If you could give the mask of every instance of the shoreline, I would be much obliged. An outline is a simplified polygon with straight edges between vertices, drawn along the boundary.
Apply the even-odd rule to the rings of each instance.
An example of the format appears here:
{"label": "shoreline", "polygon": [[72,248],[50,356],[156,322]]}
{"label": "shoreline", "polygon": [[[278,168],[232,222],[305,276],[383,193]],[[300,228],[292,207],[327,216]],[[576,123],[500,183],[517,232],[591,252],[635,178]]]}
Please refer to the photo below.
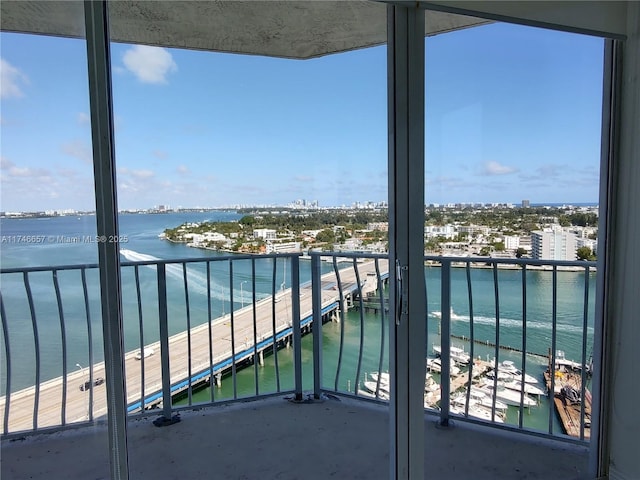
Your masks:
{"label": "shoreline", "polygon": [[[170,239],[164,236],[160,236],[161,240],[166,240],[175,244],[184,244],[186,247],[231,254],[261,256],[261,253],[249,252],[239,252],[231,250],[202,246],[197,246],[187,242]],[[494,260],[490,257],[486,259],[479,257],[469,257],[480,259],[468,262],[451,261],[451,268],[466,268],[467,264],[474,269],[492,269],[495,267],[491,264],[487,264]],[[560,265],[555,267],[556,271],[581,273],[585,271],[585,267],[577,265],[573,266]],[[553,265],[531,265],[527,264],[525,269],[535,271],[547,271],[551,272],[555,269]],[[522,270],[522,266],[518,264],[498,263],[497,268],[501,270]],[[441,268],[442,264],[433,260],[424,260],[424,267],[430,267]],[[353,254],[362,253],[370,254],[372,252],[331,252],[332,254],[343,253]],[[309,255],[301,251],[301,260],[310,260]],[[593,274],[597,271],[596,267],[590,266],[588,271]],[[447,259],[448,257],[442,255],[441,259]],[[499,260],[504,261],[509,259],[501,258]]]}

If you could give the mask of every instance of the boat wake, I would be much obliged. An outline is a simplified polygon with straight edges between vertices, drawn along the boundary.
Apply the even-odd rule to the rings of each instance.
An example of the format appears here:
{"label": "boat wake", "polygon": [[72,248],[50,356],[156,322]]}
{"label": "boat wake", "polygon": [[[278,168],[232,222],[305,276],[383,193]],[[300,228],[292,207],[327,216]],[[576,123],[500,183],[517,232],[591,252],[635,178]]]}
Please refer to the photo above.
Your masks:
{"label": "boat wake", "polygon": [[[207,277],[206,273],[198,271],[187,263],[187,282],[190,293],[195,293],[207,295]],[[228,284],[215,281],[212,275],[210,279],[210,294],[213,299],[228,301],[230,297]],[[134,262],[146,262],[163,260],[154,256],[126,249],[121,249],[120,253],[126,260]],[[184,283],[184,273],[182,264],[172,264],[170,263],[166,265],[167,277]],[[244,288],[242,292],[240,289],[233,289],[234,302],[239,303],[243,295],[245,300],[253,299],[253,294],[252,290],[248,288]],[[268,297],[269,295],[256,292],[256,298],[259,300]],[[156,271],[156,265],[143,265]]]}
{"label": "boat wake", "polygon": [[[583,329],[581,325],[575,325],[562,323],[558,322],[556,326],[557,331],[582,334]],[[552,321],[546,322],[527,320],[526,324],[527,328],[552,331]],[[474,315],[473,319],[474,325],[486,325],[495,327],[496,321],[495,317],[490,317],[478,315]],[[514,319],[501,317],[499,323],[501,327],[515,327],[522,330],[522,321],[518,319]],[[470,317],[468,316],[455,314],[451,312],[451,320],[470,322]],[[442,314],[438,311],[430,312],[430,316],[440,319]],[[593,327],[587,327],[587,332],[593,333]]]}

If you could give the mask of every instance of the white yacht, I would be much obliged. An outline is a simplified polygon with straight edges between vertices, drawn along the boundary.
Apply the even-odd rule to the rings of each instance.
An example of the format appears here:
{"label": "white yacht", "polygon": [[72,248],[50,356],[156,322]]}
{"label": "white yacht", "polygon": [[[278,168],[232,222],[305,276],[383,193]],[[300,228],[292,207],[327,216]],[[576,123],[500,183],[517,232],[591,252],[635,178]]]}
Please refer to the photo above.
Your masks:
{"label": "white yacht", "polygon": [[495,388],[494,381],[487,379],[479,389],[490,395],[495,395],[497,400],[500,400],[509,405],[516,406],[520,406],[521,402],[526,407],[537,406],[537,401],[525,394],[521,396],[520,392],[506,388],[502,382],[498,382],[496,390]]}
{"label": "white yacht", "polygon": [[[433,372],[439,373],[443,372],[442,371],[441,361],[439,357],[434,359],[430,358],[427,361],[427,369]],[[450,375],[455,376],[460,375],[460,368],[457,367],[453,361],[452,361],[450,365]]]}
{"label": "white yacht", "polygon": [[[463,348],[454,346],[450,346],[450,355],[451,359],[458,363],[466,365],[470,362],[470,355],[465,352]],[[442,350],[441,346],[437,345],[432,346],[434,352],[439,356],[441,356]]]}
{"label": "white yacht", "polygon": [[[514,362],[509,360],[505,360],[499,364],[498,369],[498,380],[505,380],[509,378],[508,376],[516,380],[522,380],[522,371],[515,366]],[[534,377],[528,374],[524,374],[524,378],[525,382],[531,384],[535,384],[539,381]],[[487,377],[494,378],[495,373],[493,372],[496,371],[492,369],[487,373]]]}
{"label": "white yacht", "polygon": [[390,382],[390,376],[388,372],[371,372],[370,377],[374,380],[372,381],[378,382],[378,378],[380,380],[380,384],[383,385],[389,386]]}
{"label": "white yacht", "polygon": [[[494,400],[492,395],[488,395],[485,391],[472,386],[470,394],[470,401],[478,404],[487,408],[492,409]],[[497,399],[495,401],[495,407],[496,411],[505,414],[508,408],[507,404]],[[466,390],[456,396],[456,401],[466,403]]]}
{"label": "white yacht", "polygon": [[[390,394],[388,388],[380,384],[378,392],[377,397],[384,400],[390,400]],[[366,390],[370,392],[375,396],[378,385],[377,382],[369,381],[364,381],[363,383]]]}
{"label": "white yacht", "polygon": [[[573,361],[566,359],[564,351],[560,350],[556,350],[555,361],[555,366],[556,370],[563,371],[572,370],[576,371],[580,371],[583,367],[582,363]],[[587,365],[587,373],[590,373],[591,368]]]}
{"label": "white yacht", "polygon": [[522,388],[523,386],[522,382],[520,380],[521,377],[516,377],[504,381],[503,383],[506,388],[519,392],[524,391],[524,393],[531,395],[540,396],[545,395],[545,391],[535,385],[531,383],[524,383],[524,389]]}
{"label": "white yacht", "polygon": [[[478,405],[470,405],[467,411],[468,416],[476,418],[490,422],[500,423],[504,423],[503,417],[497,412],[494,414],[488,409],[482,406]],[[465,409],[464,405],[460,406],[456,405],[450,405],[450,412],[456,414],[460,415],[465,416]]]}

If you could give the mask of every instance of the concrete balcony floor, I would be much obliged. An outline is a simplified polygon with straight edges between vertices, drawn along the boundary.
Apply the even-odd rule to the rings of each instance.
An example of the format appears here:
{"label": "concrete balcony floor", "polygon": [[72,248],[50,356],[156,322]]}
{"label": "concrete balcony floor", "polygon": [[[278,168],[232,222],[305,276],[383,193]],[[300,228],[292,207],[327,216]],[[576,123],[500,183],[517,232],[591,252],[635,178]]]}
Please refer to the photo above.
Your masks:
{"label": "concrete balcony floor", "polygon": [[[204,408],[181,413],[181,422],[164,428],[154,427],[152,417],[130,421],[128,427],[129,467],[131,480],[186,479],[389,479],[388,407],[350,398],[328,398],[320,402],[293,404],[281,396]],[[437,426],[435,417],[425,416],[425,478],[437,480],[552,479],[574,480],[586,478],[587,449],[583,447],[456,421],[452,427],[444,428]],[[109,479],[106,425],[95,425],[74,430],[30,436],[25,439],[2,442],[1,479]]]}

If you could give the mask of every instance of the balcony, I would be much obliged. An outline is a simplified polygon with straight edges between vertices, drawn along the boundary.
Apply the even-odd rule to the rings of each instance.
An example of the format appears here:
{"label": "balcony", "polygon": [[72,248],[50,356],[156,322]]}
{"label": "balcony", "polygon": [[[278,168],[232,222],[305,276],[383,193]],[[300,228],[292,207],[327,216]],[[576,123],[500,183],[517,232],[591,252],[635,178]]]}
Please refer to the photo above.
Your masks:
{"label": "balcony", "polygon": [[[295,478],[303,464],[305,478],[386,478],[389,470],[389,413],[384,375],[388,368],[388,259],[383,255],[336,254],[240,256],[162,261],[130,261],[122,263],[124,332],[129,459],[132,478],[169,478],[215,471],[223,478]],[[425,365],[439,357],[442,374],[431,370],[425,378],[425,470],[431,478],[524,478],[528,475],[575,478],[587,473],[589,426],[589,361],[593,339],[594,263],[472,258],[424,257],[427,294]],[[2,473],[9,478],[97,477],[108,472],[105,414],[106,402],[102,356],[97,288],[97,265],[2,270],[3,392],[0,414],[3,419]],[[510,364],[519,370],[511,382],[533,375],[539,387],[557,392],[554,399],[525,393],[526,382],[511,390],[517,401],[503,410],[500,398],[485,393],[484,407],[476,406],[475,389],[484,379],[486,393],[499,388]],[[572,382],[577,402],[561,395],[566,382]],[[33,386],[24,385],[31,378],[38,380]],[[487,375],[498,366],[499,375]]]}

